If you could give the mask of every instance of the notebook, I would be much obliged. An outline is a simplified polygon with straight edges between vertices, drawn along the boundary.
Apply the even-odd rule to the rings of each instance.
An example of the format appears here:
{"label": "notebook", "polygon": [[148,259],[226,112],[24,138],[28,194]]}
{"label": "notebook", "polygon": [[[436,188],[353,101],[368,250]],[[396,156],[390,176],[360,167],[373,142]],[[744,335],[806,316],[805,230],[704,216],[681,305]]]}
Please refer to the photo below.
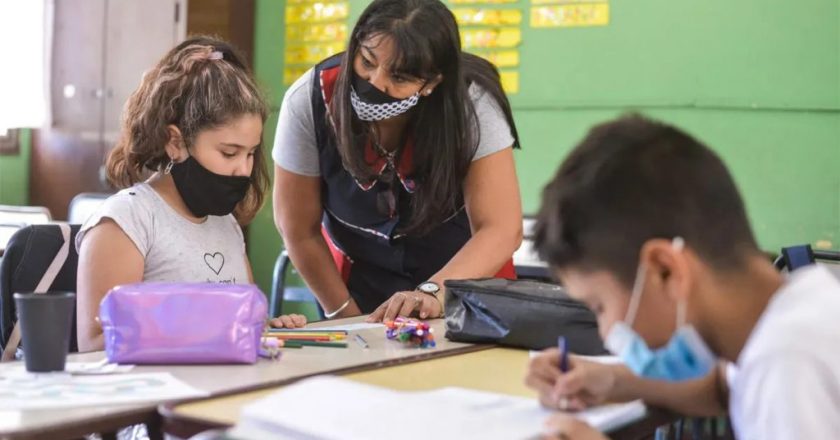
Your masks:
{"label": "notebook", "polygon": [[[430,391],[412,392],[398,391],[364,384],[333,376],[319,376],[293,384],[245,407],[240,418],[240,423],[227,434],[232,438],[245,440],[316,439],[364,439],[398,437],[402,440],[425,440],[429,438],[488,439],[507,439],[539,437],[551,412],[540,407],[537,401],[533,399],[461,388],[443,388]],[[605,405],[574,414],[600,431],[610,431],[644,417],[646,410],[641,400],[628,403]]]}

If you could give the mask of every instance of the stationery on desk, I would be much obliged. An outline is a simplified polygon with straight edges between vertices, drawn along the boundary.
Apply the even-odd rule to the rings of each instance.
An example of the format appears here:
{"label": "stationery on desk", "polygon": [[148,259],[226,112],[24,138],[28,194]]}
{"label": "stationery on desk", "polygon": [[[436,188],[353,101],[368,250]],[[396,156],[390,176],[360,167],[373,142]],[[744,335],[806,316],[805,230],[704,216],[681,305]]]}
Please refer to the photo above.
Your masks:
{"label": "stationery on desk", "polygon": [[301,348],[305,346],[340,348],[347,348],[346,340],[349,332],[342,330],[322,330],[314,329],[310,330],[296,329],[271,329],[263,332],[263,338],[275,339],[279,340],[279,347],[286,348]]}
{"label": "stationery on desk", "polygon": [[564,373],[568,372],[568,352],[567,341],[565,336],[558,336],[558,349],[560,354],[560,358],[559,363],[560,371]]}
{"label": "stationery on desk", "polygon": [[[291,438],[344,439],[348,440],[390,437],[397,431],[401,440],[427,439],[429,435],[427,430],[406,430],[405,426],[415,426],[419,423],[433,423],[438,437],[496,439],[527,438],[541,435],[545,420],[552,412],[541,407],[534,399],[460,388],[442,388],[430,391],[404,392],[368,385],[333,376],[319,376],[296,383],[248,405],[243,409],[239,423],[228,433],[231,438],[245,440],[258,439],[275,440]],[[646,410],[641,400],[628,403],[605,405],[579,412],[574,415],[602,431],[611,431],[645,416]],[[353,402],[329,413],[330,423],[324,423],[324,396],[335,402]]]}

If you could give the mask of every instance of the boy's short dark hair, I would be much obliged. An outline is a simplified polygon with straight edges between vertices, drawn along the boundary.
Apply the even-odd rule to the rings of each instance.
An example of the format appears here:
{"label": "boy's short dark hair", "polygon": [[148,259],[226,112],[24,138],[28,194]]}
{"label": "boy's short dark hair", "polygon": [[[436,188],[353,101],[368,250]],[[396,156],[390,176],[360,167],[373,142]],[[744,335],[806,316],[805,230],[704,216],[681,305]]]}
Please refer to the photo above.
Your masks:
{"label": "boy's short dark hair", "polygon": [[583,271],[608,270],[627,286],[632,285],[642,244],[651,239],[681,237],[706,263],[719,270],[726,271],[741,268],[747,255],[758,251],[740,195],[732,178],[720,158],[707,147],[675,127],[637,115],[630,115],[594,127],[562,164],[553,180],[545,187],[535,232],[535,244],[540,256],[555,268],[573,267]]}

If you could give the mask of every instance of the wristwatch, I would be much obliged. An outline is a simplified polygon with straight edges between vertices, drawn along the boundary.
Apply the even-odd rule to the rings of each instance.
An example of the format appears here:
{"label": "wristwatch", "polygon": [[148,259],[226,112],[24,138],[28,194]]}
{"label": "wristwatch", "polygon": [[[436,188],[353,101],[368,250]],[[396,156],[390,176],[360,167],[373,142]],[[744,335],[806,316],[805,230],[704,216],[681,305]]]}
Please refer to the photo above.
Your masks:
{"label": "wristwatch", "polygon": [[416,290],[420,292],[431,296],[436,299],[440,307],[440,317],[444,317],[444,302],[442,298],[437,295],[441,292],[441,287],[436,282],[432,281],[426,281],[417,286]]}
{"label": "wristwatch", "polygon": [[441,290],[440,286],[436,283],[432,281],[426,281],[417,286],[416,290],[436,297],[438,292]]}

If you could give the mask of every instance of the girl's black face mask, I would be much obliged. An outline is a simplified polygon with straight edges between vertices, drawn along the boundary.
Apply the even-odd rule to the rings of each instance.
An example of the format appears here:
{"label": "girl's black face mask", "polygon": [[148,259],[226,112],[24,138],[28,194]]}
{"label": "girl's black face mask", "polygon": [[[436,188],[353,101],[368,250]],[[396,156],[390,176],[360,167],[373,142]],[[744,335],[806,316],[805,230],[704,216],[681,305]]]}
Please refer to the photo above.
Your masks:
{"label": "girl's black face mask", "polygon": [[173,164],[170,171],[177,190],[191,212],[198,217],[204,217],[208,215],[222,216],[231,214],[239,202],[245,197],[251,182],[251,178],[246,176],[229,176],[216,174],[208,170],[190,155],[185,161]]}

